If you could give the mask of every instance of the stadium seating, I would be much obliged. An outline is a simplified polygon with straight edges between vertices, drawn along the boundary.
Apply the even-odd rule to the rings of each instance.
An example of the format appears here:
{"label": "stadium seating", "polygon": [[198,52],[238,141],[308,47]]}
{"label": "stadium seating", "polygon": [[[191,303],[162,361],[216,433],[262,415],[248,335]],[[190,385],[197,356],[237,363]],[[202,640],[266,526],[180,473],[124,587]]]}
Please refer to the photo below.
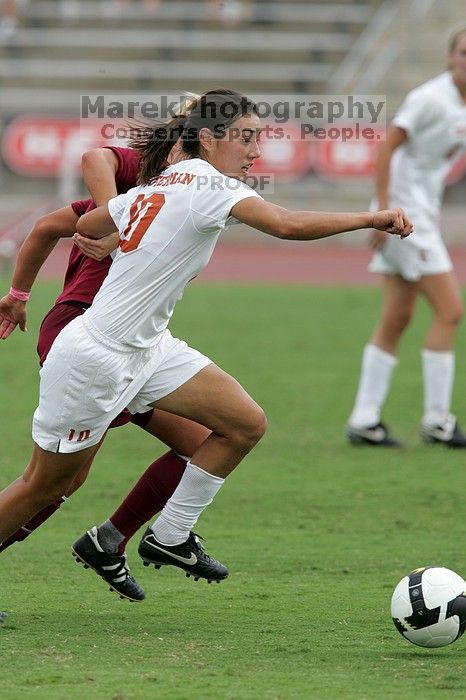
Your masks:
{"label": "stadium seating", "polygon": [[212,0],[118,0],[18,0],[18,7],[23,8],[17,29],[3,23],[0,15],[0,116],[7,116],[24,110],[73,112],[76,108],[76,96],[83,93],[125,93],[191,90],[200,91],[223,84],[252,93],[256,92],[331,94],[358,92],[388,94],[394,107],[409,88],[427,78],[443,60],[446,34],[462,15],[463,0],[446,0],[440,3],[429,0],[339,0],[324,3],[305,0],[224,0],[222,12]]}
{"label": "stadium seating", "polygon": [[3,97],[0,110],[19,111],[33,103],[36,110],[71,109],[76,105],[76,94],[87,92],[126,92],[176,90],[190,89],[198,91],[224,84],[246,91],[324,93],[331,76],[380,4],[380,0],[346,1],[318,3],[294,0],[288,4],[276,1],[234,2],[236,13],[224,16],[215,12],[213,2],[166,0],[153,6],[134,1],[129,3],[65,0],[35,0],[27,5],[21,25],[12,33],[0,35],[0,81]]}

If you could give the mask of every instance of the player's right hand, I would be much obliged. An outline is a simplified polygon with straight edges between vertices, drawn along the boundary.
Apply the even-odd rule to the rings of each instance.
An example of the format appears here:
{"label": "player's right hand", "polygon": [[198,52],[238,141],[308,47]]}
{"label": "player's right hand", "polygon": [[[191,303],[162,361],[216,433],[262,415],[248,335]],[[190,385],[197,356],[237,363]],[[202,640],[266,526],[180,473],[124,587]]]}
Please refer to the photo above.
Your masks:
{"label": "player's right hand", "polygon": [[26,320],[27,322],[26,302],[15,299],[8,294],[0,299],[0,340],[8,338],[16,327],[18,325],[23,332],[27,331]]}
{"label": "player's right hand", "polygon": [[401,208],[394,208],[396,209],[383,210],[376,212],[373,217],[373,228],[382,231],[405,238],[412,232],[413,226],[409,219]]}

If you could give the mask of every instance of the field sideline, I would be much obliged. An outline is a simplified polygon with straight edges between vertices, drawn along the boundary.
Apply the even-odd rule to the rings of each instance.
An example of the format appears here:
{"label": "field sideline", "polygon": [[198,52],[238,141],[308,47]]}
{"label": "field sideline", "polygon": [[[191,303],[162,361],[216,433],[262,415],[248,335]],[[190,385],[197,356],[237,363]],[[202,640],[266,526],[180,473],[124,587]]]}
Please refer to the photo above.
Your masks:
{"label": "field sideline", "polygon": [[[270,237],[258,233],[257,242],[243,243],[221,242],[217,246],[207,268],[200,274],[199,281],[206,283],[254,283],[313,285],[326,285],[374,286],[380,284],[380,277],[368,271],[367,267],[371,257],[371,251],[365,246],[346,247],[324,241],[311,243],[307,242],[284,242],[270,241]],[[63,278],[66,268],[71,244],[70,240],[61,240],[53,251],[44,265],[41,272],[42,277],[49,279]],[[452,248],[450,252],[460,284],[466,285],[466,248]],[[359,240],[364,242],[366,234],[358,232]],[[336,237],[341,241],[346,234]]]}
{"label": "field sideline", "polygon": [[[448,699],[465,697],[464,639],[443,650],[421,650],[402,640],[389,619],[390,590],[407,571],[420,565],[444,565],[466,575],[463,526],[465,508],[464,453],[423,446],[418,437],[421,396],[420,346],[429,315],[423,305],[401,348],[399,365],[385,415],[396,434],[408,441],[407,449],[382,452],[347,447],[343,428],[353,400],[362,347],[376,319],[380,292],[372,287],[236,286],[211,284],[191,286],[177,308],[171,330],[205,353],[240,380],[269,416],[269,430],[261,443],[232,476],[196,528],[207,539],[207,549],[229,565],[231,577],[217,587],[186,579],[180,571],[146,569],[136,557],[137,535],[127,549],[132,570],[147,592],[143,604],[130,604],[107,591],[104,582],[72,561],[70,546],[86,527],[105,520],[144,468],[164,449],[134,426],[111,431],[86,485],[35,536],[0,555],[1,586],[0,608],[10,614],[0,631],[1,700],[79,700],[86,695],[95,700],[310,700]],[[39,321],[60,288],[57,282],[41,281],[32,295],[28,335],[16,334],[0,345],[2,412],[0,489],[19,473],[29,457],[30,423],[37,396],[37,369],[34,345]],[[458,352],[455,408],[463,425],[466,420],[465,384],[466,359],[462,351]],[[465,331],[462,327],[457,348],[464,349]]]}

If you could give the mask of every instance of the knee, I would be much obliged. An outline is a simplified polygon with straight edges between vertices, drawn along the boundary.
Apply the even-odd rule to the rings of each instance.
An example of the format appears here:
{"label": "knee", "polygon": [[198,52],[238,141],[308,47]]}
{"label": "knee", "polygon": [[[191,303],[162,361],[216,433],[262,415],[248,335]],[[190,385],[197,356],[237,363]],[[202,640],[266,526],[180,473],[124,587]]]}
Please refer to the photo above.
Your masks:
{"label": "knee", "polygon": [[31,499],[41,508],[46,506],[67,494],[66,492],[76,490],[71,488],[70,479],[61,479],[51,482],[47,480],[43,481],[38,479],[33,478],[29,480],[25,480],[25,487],[29,494]]}
{"label": "knee", "polygon": [[389,334],[398,336],[402,334],[409,325],[413,316],[413,311],[410,307],[405,309],[399,309],[397,313],[392,315],[384,320],[383,324],[386,330]]}
{"label": "knee", "polygon": [[249,451],[251,449],[258,443],[265,433],[267,428],[267,419],[265,413],[259,406],[256,405],[248,410],[247,415],[245,415],[241,424],[236,431],[236,441],[240,443],[241,447]]}
{"label": "knee", "polygon": [[255,445],[263,437],[267,429],[267,418],[264,411],[258,405],[257,407],[250,425],[250,438]]}
{"label": "knee", "polygon": [[442,319],[447,325],[455,327],[460,323],[463,316],[464,310],[462,302],[459,299],[458,302],[453,305],[451,305],[445,313],[443,319]]}

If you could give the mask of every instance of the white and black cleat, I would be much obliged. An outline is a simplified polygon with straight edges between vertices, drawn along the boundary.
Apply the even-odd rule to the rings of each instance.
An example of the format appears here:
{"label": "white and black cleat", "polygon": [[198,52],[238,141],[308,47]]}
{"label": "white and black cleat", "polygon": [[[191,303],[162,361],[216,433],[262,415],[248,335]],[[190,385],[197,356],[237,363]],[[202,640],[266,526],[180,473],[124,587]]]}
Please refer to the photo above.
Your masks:
{"label": "white and black cleat", "polygon": [[145,594],[143,589],[130,573],[127,563],[126,554],[117,554],[105,552],[98,542],[97,528],[93,527],[79,538],[72,546],[72,553],[78,563],[82,563],[85,569],[90,568],[105,580],[110,586],[109,590],[118,593],[121,598],[132,602],[145,600]]}
{"label": "white and black cleat", "polygon": [[366,445],[380,447],[403,447],[405,443],[393,437],[385,424],[381,422],[374,425],[361,428],[356,428],[348,424],[346,432],[349,442],[353,445]]}
{"label": "white and black cleat", "polygon": [[424,442],[428,444],[442,444],[451,448],[466,448],[466,435],[460,430],[455,416],[450,414],[442,424],[432,425],[421,424],[421,437]]}
{"label": "white and black cleat", "polygon": [[195,581],[204,578],[210,583],[214,581],[219,582],[228,577],[228,570],[225,566],[205,552],[199,536],[191,532],[187,540],[179,545],[169,546],[158,541],[149,527],[145,533],[138,547],[138,552],[146,566],[153,565],[158,569],[163,565],[172,565],[183,569],[188,577],[193,576]]}

